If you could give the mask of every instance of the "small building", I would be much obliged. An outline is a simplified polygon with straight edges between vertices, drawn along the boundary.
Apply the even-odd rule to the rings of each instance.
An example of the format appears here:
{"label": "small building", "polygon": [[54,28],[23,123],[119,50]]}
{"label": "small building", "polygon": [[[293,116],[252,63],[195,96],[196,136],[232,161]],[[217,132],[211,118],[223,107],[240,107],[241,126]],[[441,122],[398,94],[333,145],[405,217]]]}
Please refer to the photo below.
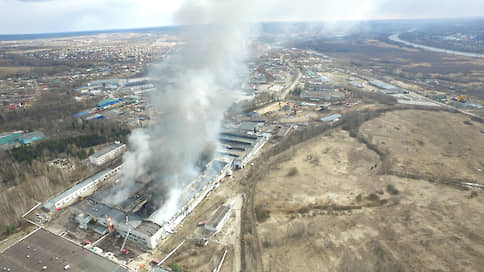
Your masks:
{"label": "small building", "polygon": [[89,161],[93,164],[99,166],[111,160],[112,160],[122,154],[126,149],[126,144],[124,144],[117,142],[101,150],[90,156],[89,157]]}
{"label": "small building", "polygon": [[0,145],[7,144],[14,144],[17,138],[20,137],[21,133],[19,130],[18,132],[6,133],[0,134]]}
{"label": "small building", "polygon": [[330,79],[328,77],[324,76],[320,76],[320,81],[324,83],[326,83],[330,81]]}
{"label": "small building", "polygon": [[231,205],[223,205],[218,208],[215,213],[212,217],[204,226],[205,230],[210,231],[208,232],[216,233],[220,231],[220,230],[231,215],[232,207]]}
{"label": "small building", "polygon": [[341,114],[333,114],[322,118],[320,118],[320,121],[325,122],[335,122],[339,120],[342,116]]}
{"label": "small building", "polygon": [[97,102],[97,107],[99,108],[103,108],[109,106],[113,106],[119,104],[124,100],[122,99],[108,99],[104,100],[101,100],[98,104]]}
{"label": "small building", "polygon": [[20,136],[17,139],[20,143],[25,144],[30,144],[34,142],[35,141],[41,140],[45,138],[45,136],[42,132],[36,131],[28,133],[27,133]]}
{"label": "small building", "polygon": [[82,229],[86,230],[88,225],[88,223],[93,219],[90,216],[83,213],[81,213],[75,217],[75,222],[76,220],[79,224],[80,229]]}

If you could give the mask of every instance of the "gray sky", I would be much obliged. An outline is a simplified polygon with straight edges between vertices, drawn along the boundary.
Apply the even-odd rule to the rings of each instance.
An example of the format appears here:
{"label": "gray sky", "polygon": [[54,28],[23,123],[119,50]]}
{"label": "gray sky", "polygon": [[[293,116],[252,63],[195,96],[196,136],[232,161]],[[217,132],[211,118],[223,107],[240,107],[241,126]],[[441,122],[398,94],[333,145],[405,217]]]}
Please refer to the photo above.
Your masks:
{"label": "gray sky", "polygon": [[[177,23],[176,12],[183,4],[183,0],[0,0],[0,34],[57,32],[89,30],[133,28],[172,25]],[[236,0],[192,0],[191,3],[198,2],[200,10],[206,6],[223,5],[230,1],[230,6],[244,9],[249,14],[245,20],[249,21],[326,21],[370,19],[404,18],[434,18],[484,16],[484,0],[313,0],[262,0],[258,1]],[[248,7],[246,2],[259,2]],[[217,21],[212,18],[206,21]],[[197,12],[198,7],[191,11]]]}

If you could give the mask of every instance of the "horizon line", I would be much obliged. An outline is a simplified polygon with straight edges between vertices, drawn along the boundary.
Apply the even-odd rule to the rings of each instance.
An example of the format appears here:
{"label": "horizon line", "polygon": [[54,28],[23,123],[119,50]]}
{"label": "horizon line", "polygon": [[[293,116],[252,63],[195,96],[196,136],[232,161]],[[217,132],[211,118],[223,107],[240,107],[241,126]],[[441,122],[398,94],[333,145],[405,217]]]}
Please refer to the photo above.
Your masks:
{"label": "horizon line", "polygon": [[[440,20],[459,20],[480,19],[484,19],[484,16],[468,16],[464,17],[431,17],[409,18],[385,18],[363,19],[352,19],[330,20],[300,20],[294,19],[252,22],[248,22],[248,24],[257,24],[280,23],[314,23],[357,22],[387,21],[412,21],[427,20],[431,21]],[[141,27],[123,28],[101,29],[74,30],[70,31],[50,32],[17,33],[4,34],[0,32],[0,42],[2,37],[26,36],[43,35],[51,35],[74,34],[81,34],[98,33],[96,34],[115,32],[123,32],[132,31],[149,30],[177,28],[189,27],[197,24],[193,24],[191,25],[171,25],[151,26]],[[201,25],[211,25],[209,24],[198,24]],[[40,39],[39,37],[34,39]]]}

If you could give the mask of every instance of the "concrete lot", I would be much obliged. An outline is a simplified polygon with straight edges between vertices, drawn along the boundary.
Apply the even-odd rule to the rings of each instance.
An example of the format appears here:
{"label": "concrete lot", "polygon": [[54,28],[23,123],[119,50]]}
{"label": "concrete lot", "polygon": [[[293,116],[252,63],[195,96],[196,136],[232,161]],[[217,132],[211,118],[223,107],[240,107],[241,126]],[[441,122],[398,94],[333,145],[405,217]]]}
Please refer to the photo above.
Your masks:
{"label": "concrete lot", "polygon": [[113,262],[96,254],[90,250],[77,245],[65,239],[59,237],[43,229],[40,229],[27,238],[19,242],[5,251],[0,257],[0,270],[5,268],[12,272],[19,271],[25,272],[36,271],[42,271],[43,267],[46,267],[45,271],[65,271],[65,266],[70,265],[69,271],[102,271],[123,272],[128,270]]}

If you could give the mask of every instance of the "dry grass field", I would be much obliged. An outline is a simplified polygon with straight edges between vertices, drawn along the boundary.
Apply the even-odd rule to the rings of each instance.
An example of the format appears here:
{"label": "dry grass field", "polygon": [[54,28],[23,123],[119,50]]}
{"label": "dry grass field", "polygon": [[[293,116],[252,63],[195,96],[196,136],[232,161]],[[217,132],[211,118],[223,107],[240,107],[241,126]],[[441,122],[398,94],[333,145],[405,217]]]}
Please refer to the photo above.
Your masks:
{"label": "dry grass field", "polygon": [[[482,163],[482,136],[479,132],[483,124],[470,121],[464,116],[442,112],[405,110],[385,113],[361,126],[357,138],[351,136],[347,131],[337,128],[329,130],[314,138],[291,147],[277,155],[257,161],[258,165],[253,166],[265,170],[262,174],[253,176],[256,180],[254,206],[255,222],[244,222],[255,225],[256,233],[246,233],[244,238],[256,253],[260,255],[260,263],[251,267],[250,255],[246,262],[246,270],[276,271],[480,271],[484,265],[484,236],[480,231],[484,220],[483,211],[484,205],[482,192],[430,181],[426,178],[438,177],[471,179],[477,182],[484,177],[478,169]],[[411,178],[405,177],[407,170]]]}

